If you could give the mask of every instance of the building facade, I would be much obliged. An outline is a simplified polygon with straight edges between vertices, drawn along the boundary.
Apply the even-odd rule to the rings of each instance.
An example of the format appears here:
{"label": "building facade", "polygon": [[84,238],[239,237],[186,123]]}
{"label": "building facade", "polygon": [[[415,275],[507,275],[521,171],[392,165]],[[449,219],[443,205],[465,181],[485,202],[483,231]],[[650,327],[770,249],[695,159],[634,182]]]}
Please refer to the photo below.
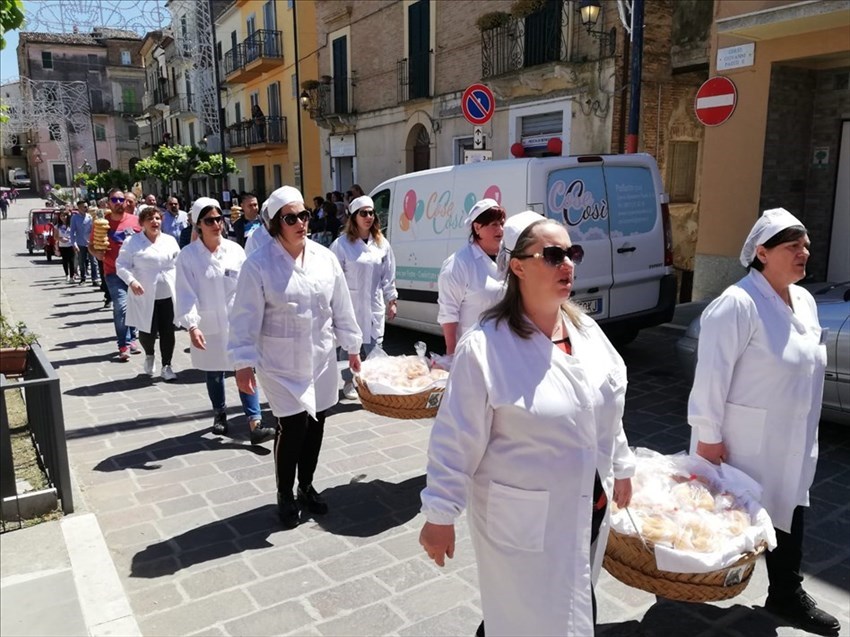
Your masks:
{"label": "building facade", "polygon": [[[850,88],[850,4],[847,0],[800,2],[758,0],[738,1],[715,2],[710,45],[710,74],[728,77],[737,87],[737,106],[727,122],[705,130],[701,180],[702,197],[695,265],[694,297],[713,297],[745,273],[738,261],[739,250],[752,225],[763,210],[783,206],[801,219],[808,229],[812,245],[808,273],[814,280],[850,280]],[[730,68],[729,48],[740,47],[742,61],[736,59]]]}

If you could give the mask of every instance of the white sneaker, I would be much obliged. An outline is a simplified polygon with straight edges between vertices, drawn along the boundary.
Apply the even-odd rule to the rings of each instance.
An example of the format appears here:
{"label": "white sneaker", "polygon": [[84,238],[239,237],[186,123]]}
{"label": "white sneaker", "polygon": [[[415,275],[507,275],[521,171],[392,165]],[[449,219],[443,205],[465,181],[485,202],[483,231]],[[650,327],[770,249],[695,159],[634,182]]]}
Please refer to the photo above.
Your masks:
{"label": "white sneaker", "polygon": [[352,400],[358,398],[358,393],[353,383],[354,382],[345,382],[343,390],[343,394],[346,399]]}
{"label": "white sneaker", "polygon": [[174,380],[178,377],[170,365],[163,365],[161,373],[162,378],[166,381],[170,381]]}
{"label": "white sneaker", "polygon": [[144,373],[149,376],[154,376],[155,357],[153,355],[147,356],[146,354],[144,364]]}

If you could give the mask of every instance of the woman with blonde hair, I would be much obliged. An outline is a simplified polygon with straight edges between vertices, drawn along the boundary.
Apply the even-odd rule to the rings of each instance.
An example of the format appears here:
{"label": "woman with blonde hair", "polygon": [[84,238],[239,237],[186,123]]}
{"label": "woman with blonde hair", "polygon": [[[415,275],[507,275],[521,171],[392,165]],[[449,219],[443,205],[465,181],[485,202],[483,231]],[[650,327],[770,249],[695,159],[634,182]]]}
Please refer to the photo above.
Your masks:
{"label": "woman with blonde hair", "polygon": [[[381,231],[380,222],[375,213],[373,200],[368,196],[362,196],[353,200],[350,205],[351,213],[347,220],[343,234],[332,243],[330,248],[341,264],[354,308],[356,318],[363,337],[363,343],[359,352],[346,352],[339,348],[337,360],[346,361],[349,355],[358,353],[363,357],[368,356],[372,349],[383,341],[385,320],[393,320],[396,314],[398,294],[395,287],[395,260],[390,244]],[[343,395],[350,400],[357,397],[351,370],[346,368],[342,373],[344,382]]]}
{"label": "woman with blonde hair", "polygon": [[483,612],[487,635],[593,635],[594,615],[592,584],[598,575],[607,538],[607,501],[611,496],[620,507],[629,504],[634,463],[621,423],[627,381],[624,363],[596,323],[570,302],[574,271],[584,252],[580,246],[572,245],[565,227],[529,210],[507,219],[501,250],[508,269],[505,295],[459,343],[442,403],[432,430],[428,454],[427,485],[421,496],[426,520],[419,539],[429,557],[441,566],[455,551],[454,522],[468,503],[470,531],[477,560]]}

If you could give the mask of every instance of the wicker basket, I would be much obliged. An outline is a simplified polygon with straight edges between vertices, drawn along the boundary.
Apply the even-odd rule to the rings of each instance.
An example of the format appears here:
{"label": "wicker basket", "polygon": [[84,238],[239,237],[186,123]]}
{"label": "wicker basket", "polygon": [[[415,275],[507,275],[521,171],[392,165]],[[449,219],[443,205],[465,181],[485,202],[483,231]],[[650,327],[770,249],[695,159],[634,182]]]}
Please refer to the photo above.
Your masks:
{"label": "wicker basket", "polygon": [[441,401],[443,396],[444,388],[431,388],[415,394],[403,395],[372,394],[364,380],[358,376],[354,380],[362,405],[366,410],[377,414],[400,419],[413,419],[432,418],[436,416]]}
{"label": "wicker basket", "polygon": [[627,585],[676,601],[697,602],[719,601],[737,596],[747,587],[759,555],[764,551],[764,547],[747,554],[729,567],[705,573],[673,573],[657,569],[652,543],[647,541],[645,546],[640,537],[623,535],[611,528],[603,564],[604,568],[614,577]]}

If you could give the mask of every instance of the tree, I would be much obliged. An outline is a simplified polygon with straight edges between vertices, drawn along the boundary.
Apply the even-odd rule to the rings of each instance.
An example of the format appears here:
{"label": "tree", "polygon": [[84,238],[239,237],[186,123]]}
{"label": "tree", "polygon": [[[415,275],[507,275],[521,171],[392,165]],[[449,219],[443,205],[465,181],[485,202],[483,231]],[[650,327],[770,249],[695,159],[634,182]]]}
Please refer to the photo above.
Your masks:
{"label": "tree", "polygon": [[95,193],[101,190],[106,191],[113,187],[118,187],[124,189],[129,189],[136,180],[132,175],[120,170],[115,169],[98,173],[86,173],[82,172],[75,175],[73,179],[76,184],[83,185],[87,188],[89,192]]}
{"label": "tree", "polygon": [[[180,182],[183,196],[189,195],[189,183],[192,177],[199,174],[221,177],[221,154],[212,155],[191,146],[167,146],[163,145],[150,157],[140,160],[135,166],[135,171],[138,176],[144,178],[151,177],[159,180],[162,184],[164,189],[168,190],[170,184],[175,181]],[[227,157],[226,168],[228,174],[237,172],[235,162]]]}
{"label": "tree", "polygon": [[6,44],[4,36],[6,32],[15,30],[21,26],[24,20],[24,9],[22,0],[0,0],[0,50],[4,49]]}

